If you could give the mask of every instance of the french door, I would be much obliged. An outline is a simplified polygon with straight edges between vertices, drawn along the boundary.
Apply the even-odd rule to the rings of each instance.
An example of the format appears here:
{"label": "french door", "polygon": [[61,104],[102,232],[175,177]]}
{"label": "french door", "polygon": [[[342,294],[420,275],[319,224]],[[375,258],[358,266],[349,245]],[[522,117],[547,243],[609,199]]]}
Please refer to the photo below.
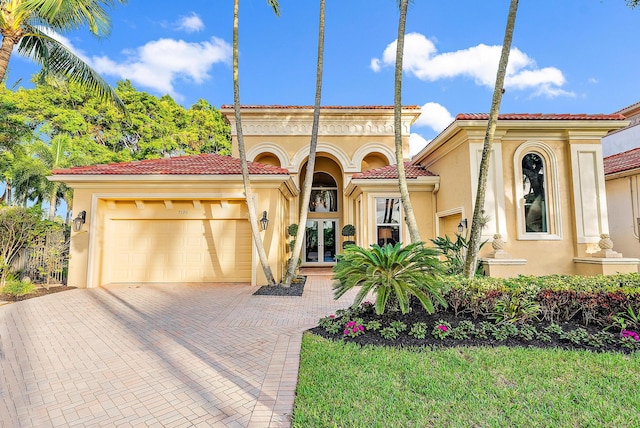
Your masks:
{"label": "french door", "polygon": [[313,219],[307,221],[306,226],[303,265],[308,266],[323,266],[334,265],[336,260],[337,220],[325,219]]}

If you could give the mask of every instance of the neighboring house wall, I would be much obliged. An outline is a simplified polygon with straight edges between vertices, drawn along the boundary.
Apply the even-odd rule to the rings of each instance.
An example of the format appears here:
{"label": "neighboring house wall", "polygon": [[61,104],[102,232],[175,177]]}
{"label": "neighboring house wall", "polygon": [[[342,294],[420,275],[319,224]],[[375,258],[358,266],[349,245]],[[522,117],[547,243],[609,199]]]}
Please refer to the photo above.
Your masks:
{"label": "neighboring house wall", "polygon": [[640,147],[640,102],[624,108],[616,113],[621,114],[629,120],[629,125],[625,128],[614,131],[602,139],[603,156],[606,157]]}
{"label": "neighboring house wall", "polygon": [[604,164],[606,176],[607,204],[608,203],[610,226],[610,234],[616,250],[622,252],[625,256],[640,257],[640,147],[624,152],[609,156],[604,159]]}

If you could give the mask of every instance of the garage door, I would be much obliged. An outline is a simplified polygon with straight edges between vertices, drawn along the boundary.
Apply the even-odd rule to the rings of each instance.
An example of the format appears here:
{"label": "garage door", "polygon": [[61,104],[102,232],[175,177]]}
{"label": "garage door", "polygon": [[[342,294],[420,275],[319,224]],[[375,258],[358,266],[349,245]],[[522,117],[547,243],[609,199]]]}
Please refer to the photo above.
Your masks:
{"label": "garage door", "polygon": [[132,282],[249,282],[251,278],[252,251],[250,226],[246,220],[227,219],[223,220],[209,220],[195,219],[189,220],[111,219],[105,231],[105,250],[103,268],[103,283]]}

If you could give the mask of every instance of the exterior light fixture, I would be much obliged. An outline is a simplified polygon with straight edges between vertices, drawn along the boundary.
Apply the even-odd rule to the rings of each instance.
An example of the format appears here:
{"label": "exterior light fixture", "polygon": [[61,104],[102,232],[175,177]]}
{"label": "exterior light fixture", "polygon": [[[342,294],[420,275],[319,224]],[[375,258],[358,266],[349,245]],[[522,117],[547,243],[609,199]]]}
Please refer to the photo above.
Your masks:
{"label": "exterior light fixture", "polygon": [[82,210],[84,211],[79,212],[78,216],[77,217],[73,219],[73,231],[78,232],[82,229],[82,225],[86,222],[86,211]]}
{"label": "exterior light fixture", "polygon": [[468,226],[468,222],[466,218],[461,220],[457,227],[459,233],[462,233]]}
{"label": "exterior light fixture", "polygon": [[267,217],[267,211],[263,211],[263,213],[262,217],[259,221],[261,228],[263,231],[267,230],[269,222],[269,220]]}

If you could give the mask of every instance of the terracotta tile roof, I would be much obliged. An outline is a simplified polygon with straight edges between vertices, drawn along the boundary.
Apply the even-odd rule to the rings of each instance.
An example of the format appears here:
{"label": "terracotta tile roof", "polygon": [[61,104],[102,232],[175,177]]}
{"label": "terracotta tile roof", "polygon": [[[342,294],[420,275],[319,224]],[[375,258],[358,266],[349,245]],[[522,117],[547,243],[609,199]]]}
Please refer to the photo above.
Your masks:
{"label": "terracotta tile roof", "polygon": [[[395,106],[373,105],[362,105],[358,106],[321,106],[322,110],[334,109],[341,110],[353,109],[374,110],[393,110]],[[282,110],[291,109],[312,109],[315,107],[313,106],[279,105],[241,105],[241,109],[284,109]],[[403,109],[416,109],[420,110],[421,106],[403,106]],[[234,109],[233,105],[226,104],[221,106],[221,109]]]}
{"label": "terracotta tile roof", "polygon": [[[498,118],[500,120],[625,120],[625,117],[621,114],[544,114],[540,113],[532,114],[527,113],[521,114],[507,113],[509,114],[500,114]],[[477,113],[475,114],[459,114],[456,116],[456,120],[488,120],[490,114],[486,113]]]}
{"label": "terracotta tile roof", "polygon": [[[51,172],[55,175],[241,175],[241,164],[240,159],[229,156],[223,156],[215,154],[201,154],[195,155],[136,161],[119,163],[77,167],[66,169],[57,169]],[[257,175],[275,175],[288,174],[288,170],[283,168],[253,162],[249,162],[249,173]]]}
{"label": "terracotta tile roof", "polygon": [[640,148],[636,148],[631,150],[609,156],[603,159],[605,175],[627,171],[634,169],[640,168]]}
{"label": "terracotta tile roof", "polygon": [[[352,176],[352,179],[397,179],[398,177],[396,164],[383,167],[360,173],[357,173]],[[419,165],[413,165],[408,162],[404,162],[405,170],[406,179],[417,179],[418,177],[433,176],[437,176]]]}

